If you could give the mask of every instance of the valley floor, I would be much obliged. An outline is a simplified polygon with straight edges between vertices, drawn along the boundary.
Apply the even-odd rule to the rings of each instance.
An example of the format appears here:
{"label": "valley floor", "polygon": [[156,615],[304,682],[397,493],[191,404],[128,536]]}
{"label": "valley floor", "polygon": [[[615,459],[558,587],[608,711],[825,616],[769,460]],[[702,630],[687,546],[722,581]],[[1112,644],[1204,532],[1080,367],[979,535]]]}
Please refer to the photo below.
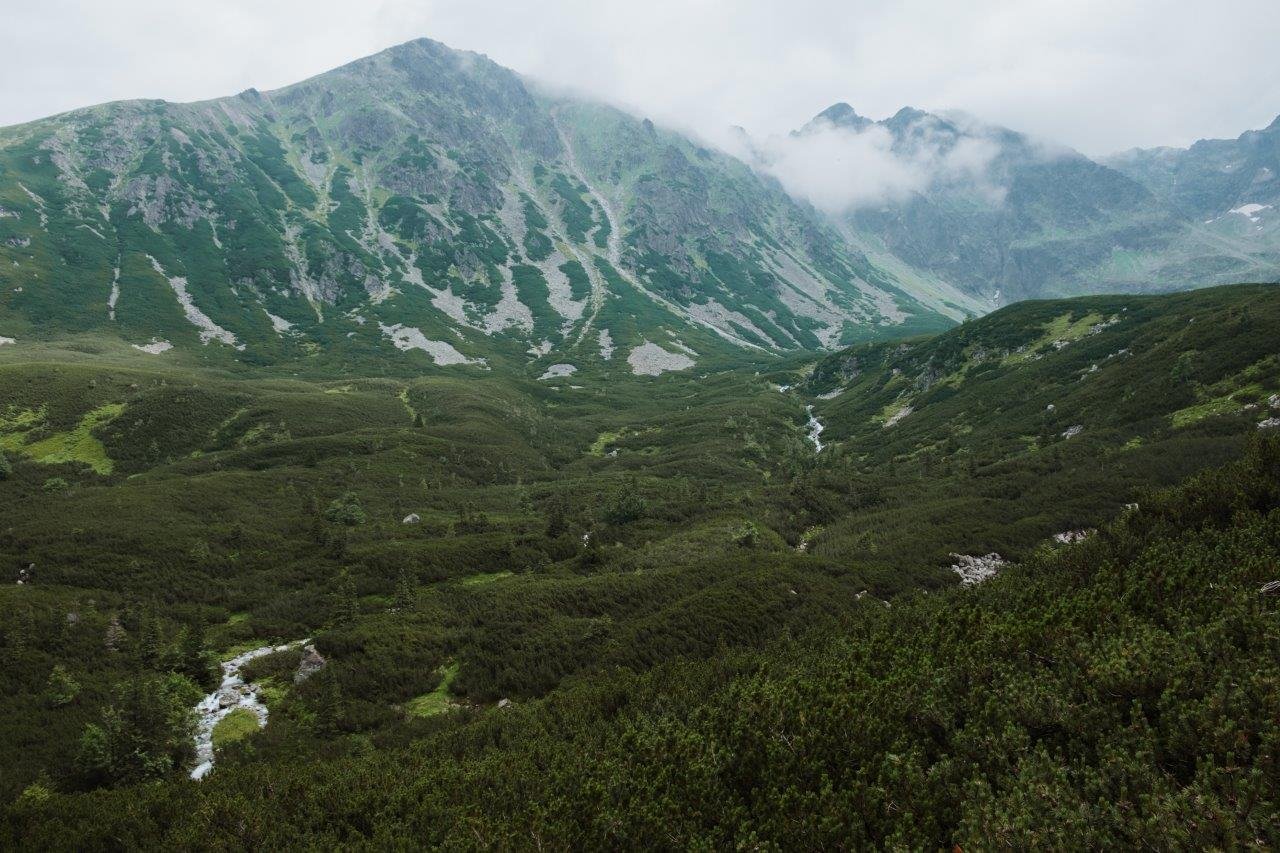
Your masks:
{"label": "valley floor", "polygon": [[[8,665],[0,673],[0,795],[5,846],[53,847],[237,845],[686,846],[1126,846],[1165,837],[1176,846],[1263,846],[1276,840],[1277,599],[1257,592],[1274,575],[1280,451],[1270,423],[1280,414],[1280,290],[1244,287],[1152,298],[1104,297],[1014,306],[932,338],[862,345],[828,357],[563,387],[501,374],[318,378],[230,375],[142,355],[102,357],[49,346],[0,350],[0,516],[0,626]],[[233,675],[252,685],[253,701],[214,720],[220,682]],[[959,570],[990,554],[995,577],[962,589]],[[192,709],[211,693],[198,744]],[[192,783],[191,770],[213,758],[212,772]]]}

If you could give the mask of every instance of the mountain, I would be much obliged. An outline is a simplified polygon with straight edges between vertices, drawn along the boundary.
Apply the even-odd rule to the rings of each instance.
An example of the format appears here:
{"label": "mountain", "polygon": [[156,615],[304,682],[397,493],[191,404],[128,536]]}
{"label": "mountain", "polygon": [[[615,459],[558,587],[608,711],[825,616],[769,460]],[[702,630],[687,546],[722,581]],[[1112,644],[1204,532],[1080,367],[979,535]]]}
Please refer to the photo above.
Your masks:
{"label": "mountain", "polygon": [[152,352],[175,346],[219,363],[276,364],[314,370],[399,359],[407,365],[505,366],[538,375],[551,365],[609,361],[642,372],[688,366],[717,353],[816,349],[889,334],[936,330],[965,315],[967,302],[912,296],[894,277],[845,244],[836,230],[737,160],[606,106],[547,92],[485,58],[419,39],[292,86],[194,104],[136,101],[109,104],[0,130],[0,333],[17,340],[106,332]]}
{"label": "mountain", "polygon": [[[872,121],[842,102],[826,109],[791,137],[804,140],[827,135],[852,146],[862,139],[882,139],[886,166],[920,173],[921,180],[899,193],[832,213],[832,220],[853,245],[909,280],[939,281],[993,305],[1046,296],[1181,289],[1219,283],[1280,280],[1280,232],[1273,227],[1269,204],[1274,195],[1278,125],[1231,142],[1201,142],[1185,153],[1162,149],[1095,161],[1069,149],[961,115],[936,115],[907,107],[882,121]],[[904,262],[909,269],[893,268],[893,261]]]}
{"label": "mountain", "polygon": [[1280,276],[1274,195],[1277,126],[1230,141],[1200,143],[1185,152],[1133,152],[1103,163],[961,115],[940,116],[909,108],[877,122],[837,103],[789,137],[794,145],[827,138],[873,144],[878,158],[853,174],[825,173],[803,152],[796,165],[839,196],[843,182],[898,181],[882,197],[825,213],[773,174],[777,152],[738,134],[747,162],[608,106],[545,89],[486,58],[423,39],[399,46],[286,88],[196,103],[121,101],[0,130],[0,340],[42,341],[107,335],[158,358],[175,349],[236,370],[268,365],[291,371],[493,369],[564,379],[583,369],[642,375],[932,331],[1019,299],[1095,292],[1164,290]]}
{"label": "mountain", "polygon": [[1236,226],[1225,233],[1254,237],[1248,231],[1265,232],[1265,238],[1273,240],[1280,200],[1280,117],[1264,130],[1246,132],[1234,140],[1201,140],[1186,149],[1168,148],[1134,149],[1107,159],[1108,165],[1140,182],[1159,198],[1190,218],[1210,226],[1223,220]]}

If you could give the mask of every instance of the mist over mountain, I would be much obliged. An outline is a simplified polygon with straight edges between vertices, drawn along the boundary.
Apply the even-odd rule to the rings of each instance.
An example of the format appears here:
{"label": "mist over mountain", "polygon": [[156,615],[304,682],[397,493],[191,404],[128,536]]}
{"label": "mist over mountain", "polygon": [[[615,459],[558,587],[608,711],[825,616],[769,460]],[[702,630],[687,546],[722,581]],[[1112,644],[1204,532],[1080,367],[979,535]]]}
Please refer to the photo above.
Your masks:
{"label": "mist over mountain", "polygon": [[208,358],[274,362],[355,361],[401,352],[430,364],[491,367],[491,360],[539,375],[552,364],[606,363],[691,367],[703,355],[819,349],[890,335],[933,330],[1016,299],[1094,292],[1168,290],[1232,281],[1278,278],[1274,212],[1275,127],[1229,144],[1201,143],[1186,152],[1133,153],[1109,165],[964,115],[934,115],[909,108],[875,122],[838,103],[789,136],[757,142],[740,133],[728,154],[614,108],[547,89],[479,56],[420,39],[283,89],[192,104],[123,101],[0,130],[0,332],[12,338],[108,330],[139,348],[200,347]]}
{"label": "mist over mountain", "polygon": [[287,86],[192,103],[122,100],[0,129],[0,752],[0,847],[6,850],[223,849],[1268,849],[1280,846],[1280,291],[1280,122],[1233,139],[1098,158],[969,115],[904,107],[875,120],[840,101],[782,137],[755,139],[739,128],[719,144],[422,38]]}
{"label": "mist over mountain", "polygon": [[612,108],[547,92],[483,58],[421,39],[276,92],[255,92],[203,103],[120,102],[0,131],[3,322],[8,335],[111,329],[135,344],[220,344],[259,359],[307,358],[317,346],[330,358],[364,357],[376,351],[421,350],[440,364],[480,364],[494,358],[524,362],[569,354],[599,361],[640,349],[670,363],[683,363],[701,351],[814,349],[904,330],[939,329],[976,308],[955,290],[911,291],[844,241],[836,229],[738,161]]}
{"label": "mist over mountain", "polygon": [[[809,201],[837,226],[850,244],[871,254],[888,253],[925,277],[939,279],[991,305],[1050,295],[1176,289],[1243,280],[1277,281],[1278,237],[1273,217],[1274,128],[1245,134],[1238,141],[1203,141],[1187,150],[1136,151],[1098,162],[1068,148],[958,114],[936,115],[907,107],[879,122],[860,115],[850,105],[838,102],[789,135],[758,142],[744,138],[738,154],[781,182],[795,197]],[[1229,215],[1238,207],[1258,219],[1250,232]]]}

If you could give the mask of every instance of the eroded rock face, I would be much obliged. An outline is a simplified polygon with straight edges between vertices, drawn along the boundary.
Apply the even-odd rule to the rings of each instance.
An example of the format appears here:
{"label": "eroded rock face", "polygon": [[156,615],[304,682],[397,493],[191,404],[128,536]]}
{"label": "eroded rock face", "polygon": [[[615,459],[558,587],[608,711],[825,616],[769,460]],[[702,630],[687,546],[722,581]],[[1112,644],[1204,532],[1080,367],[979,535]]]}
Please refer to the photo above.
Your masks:
{"label": "eroded rock face", "polygon": [[295,684],[300,684],[321,670],[327,663],[326,659],[318,652],[314,645],[309,644],[304,646],[302,658],[294,677]]}

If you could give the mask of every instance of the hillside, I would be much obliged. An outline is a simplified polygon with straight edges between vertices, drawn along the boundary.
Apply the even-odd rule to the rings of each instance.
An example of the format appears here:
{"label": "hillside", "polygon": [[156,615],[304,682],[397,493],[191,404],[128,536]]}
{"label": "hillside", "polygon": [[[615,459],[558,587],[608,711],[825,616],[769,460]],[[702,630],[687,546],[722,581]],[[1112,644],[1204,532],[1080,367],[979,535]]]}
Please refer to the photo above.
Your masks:
{"label": "hillside", "polygon": [[[15,758],[0,769],[9,843],[99,847],[118,835],[188,844],[226,819],[245,843],[263,843],[308,821],[319,843],[383,843],[416,826],[428,838],[482,809],[484,833],[525,833],[524,794],[553,779],[567,791],[546,827],[565,843],[602,838],[575,824],[613,807],[584,804],[563,757],[599,748],[605,774],[612,742],[635,744],[637,797],[662,776],[658,755],[593,720],[682,696],[710,712],[737,706],[735,681],[778,657],[799,673],[822,671],[832,659],[785,644],[811,632],[820,644],[850,642],[924,618],[946,626],[964,611],[955,565],[998,551],[1007,596],[1055,535],[1102,529],[1136,502],[1147,512],[1150,487],[1171,486],[1209,467],[1230,464],[1280,413],[1280,288],[1244,285],[1162,297],[1099,297],[1015,305],[933,337],[857,346],[814,362],[812,355],[583,384],[503,374],[307,378],[211,370],[190,350],[160,361],[106,336],[0,349],[0,562],[9,574],[0,590],[0,636],[8,665],[0,676],[0,741]],[[214,772],[197,786],[184,780],[195,764],[191,710],[217,683],[213,661],[306,639],[324,662],[316,675],[299,682],[300,644],[255,660],[246,672],[270,717],[214,732]],[[396,779],[408,776],[470,793],[430,814],[399,810]],[[615,801],[638,821],[696,796],[679,790],[644,813],[620,790]],[[362,778],[378,806],[329,790],[333,778]],[[940,843],[958,832],[953,810],[919,830]],[[70,824],[62,843],[50,839],[49,808]],[[824,427],[819,453],[806,426],[809,406]],[[289,806],[234,791],[281,791]],[[716,719],[690,705],[686,722]],[[889,817],[866,837],[889,838]],[[437,810],[419,788],[404,796]]]}
{"label": "hillside", "polygon": [[833,151],[876,152],[884,170],[918,176],[897,191],[828,213],[848,242],[920,289],[939,282],[962,291],[990,308],[1026,299],[1099,293],[1167,291],[1244,281],[1280,281],[1280,217],[1275,214],[1280,126],[1245,133],[1238,140],[1202,141],[1188,149],[1137,150],[1096,161],[1063,146],[958,113],[939,115],[908,107],[881,121],[872,121],[841,102],[820,113],[781,147],[820,157]]}
{"label": "hillside", "polygon": [[586,847],[633,845],[669,849],[697,846],[1114,847],[1269,847],[1279,841],[1280,807],[1274,724],[1280,709],[1278,600],[1262,586],[1276,578],[1280,445],[1274,435],[1253,442],[1243,461],[1196,478],[1182,488],[1143,496],[1143,504],[1080,544],[1043,549],[979,587],[856,609],[840,632],[824,629],[753,652],[660,667],[647,675],[604,671],[544,701],[466,713],[405,743],[351,749],[346,756],[303,765],[284,755],[215,773],[209,781],[130,788],[73,797],[30,788],[4,818],[6,843],[53,849],[112,846],[123,836],[137,844],[189,847],[236,845]]}
{"label": "hillside", "polygon": [[1237,438],[1280,413],[1280,363],[1273,336],[1280,323],[1280,286],[1238,286],[1159,297],[1099,297],[1019,303],[929,339],[856,347],[824,358],[796,391],[813,407],[831,455],[891,496],[881,508],[830,521],[812,540],[813,552],[843,558],[862,557],[874,545],[878,561],[902,560],[902,540],[914,551],[928,549],[939,562],[961,542],[970,553],[1021,554],[1050,532],[1093,527],[1131,502],[1134,488],[1158,470],[1171,477],[1186,476],[1189,462],[1221,464],[1238,450]]}
{"label": "hillside", "polygon": [[[183,351],[208,368],[331,376],[336,373],[497,372],[536,378],[590,370],[605,376],[708,368],[932,332],[1021,299],[1112,292],[1154,292],[1280,277],[1280,216],[1275,215],[1276,127],[1180,150],[1136,151],[1102,161],[958,114],[937,115],[909,108],[875,122],[837,103],[788,139],[801,166],[837,197],[882,179],[879,170],[917,176],[894,192],[835,209],[816,209],[777,167],[778,151],[747,141],[742,161],[695,139],[605,105],[552,91],[481,56],[421,38],[287,87],[200,102],[122,101],[0,129],[0,346],[112,338],[164,361]],[[845,145],[878,152],[866,174],[839,171]]]}
{"label": "hillside", "polygon": [[282,89],[191,103],[118,101],[0,131],[0,679],[0,843],[7,848],[282,847],[1134,846],[1157,830],[1178,846],[1266,846],[1276,841],[1276,599],[1257,590],[1275,575],[1280,403],[1280,286],[1258,283],[1277,277],[1274,130],[1097,162],[1006,129],[907,108],[877,123],[837,104],[787,140],[870,139],[919,173],[911,190],[837,212],[809,204],[761,149],[748,163],[627,112],[547,89],[480,56],[419,39]]}
{"label": "hillside", "polygon": [[170,346],[199,353],[208,365],[275,365],[314,373],[398,361],[406,371],[451,365],[466,373],[498,369],[539,376],[551,365],[601,366],[615,372],[685,369],[715,356],[830,348],[857,340],[940,329],[972,309],[966,299],[913,296],[814,215],[740,162],[609,107],[553,95],[483,57],[419,39],[289,87],[192,104],[134,101],[107,104],[0,131],[0,335],[22,342],[86,333],[115,336],[162,359]]}

